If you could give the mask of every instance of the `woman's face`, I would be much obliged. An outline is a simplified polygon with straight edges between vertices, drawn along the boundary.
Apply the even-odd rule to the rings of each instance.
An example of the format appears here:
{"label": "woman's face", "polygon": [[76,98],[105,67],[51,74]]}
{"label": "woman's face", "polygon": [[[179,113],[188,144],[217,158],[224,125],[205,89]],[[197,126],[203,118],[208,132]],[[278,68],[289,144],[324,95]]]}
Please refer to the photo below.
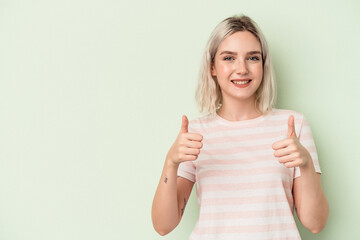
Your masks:
{"label": "woman's face", "polygon": [[234,99],[242,101],[245,100],[255,100],[255,93],[261,83],[263,76],[263,65],[262,61],[261,45],[260,43],[253,34],[247,31],[240,31],[242,32],[237,32],[225,38],[219,46],[214,59],[214,64],[212,67],[211,72],[212,76],[216,76],[222,92],[223,102],[227,102],[227,100]]}

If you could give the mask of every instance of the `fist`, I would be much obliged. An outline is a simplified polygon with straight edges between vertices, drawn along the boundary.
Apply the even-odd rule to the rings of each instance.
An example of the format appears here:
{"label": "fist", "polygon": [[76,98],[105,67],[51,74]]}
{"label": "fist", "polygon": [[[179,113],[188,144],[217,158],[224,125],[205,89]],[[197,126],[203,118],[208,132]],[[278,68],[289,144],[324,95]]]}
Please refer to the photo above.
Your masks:
{"label": "fist", "polygon": [[203,145],[202,143],[203,137],[201,134],[195,133],[188,133],[188,120],[185,114],[182,118],[182,123],[180,131],[174,143],[171,147],[167,155],[167,160],[174,165],[178,165],[182,162],[187,161],[193,161],[197,159],[199,153]]}
{"label": "fist", "polygon": [[295,128],[294,120],[294,116],[292,114],[288,119],[288,127],[287,138],[276,142],[272,146],[274,152],[274,156],[278,158],[278,161],[288,168],[305,166],[309,161],[311,157],[309,153],[305,147],[300,143],[296,135]]}

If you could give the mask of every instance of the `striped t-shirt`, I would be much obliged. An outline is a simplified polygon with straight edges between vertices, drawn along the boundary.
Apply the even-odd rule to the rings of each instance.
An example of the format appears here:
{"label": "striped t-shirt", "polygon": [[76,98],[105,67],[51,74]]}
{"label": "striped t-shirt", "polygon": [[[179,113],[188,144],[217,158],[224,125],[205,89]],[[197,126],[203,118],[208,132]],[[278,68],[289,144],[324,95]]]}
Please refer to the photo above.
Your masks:
{"label": "striped t-shirt", "polygon": [[289,115],[294,115],[295,121],[295,130],[301,144],[310,152],[316,172],[321,173],[316,150],[310,127],[303,114],[289,110],[274,109],[274,111],[254,119],[239,121],[228,121],[215,114],[198,118],[189,122],[189,132],[200,133],[203,137],[203,146],[196,160],[181,163],[178,170],[178,175],[196,183],[196,189],[199,208],[199,218],[195,227],[190,236],[190,240],[231,240],[236,239],[253,240],[258,239],[265,240],[290,240],[301,239],[294,218],[294,201],[292,193],[293,179],[301,175],[299,168],[286,168],[273,154],[272,144],[287,137],[288,121]]}

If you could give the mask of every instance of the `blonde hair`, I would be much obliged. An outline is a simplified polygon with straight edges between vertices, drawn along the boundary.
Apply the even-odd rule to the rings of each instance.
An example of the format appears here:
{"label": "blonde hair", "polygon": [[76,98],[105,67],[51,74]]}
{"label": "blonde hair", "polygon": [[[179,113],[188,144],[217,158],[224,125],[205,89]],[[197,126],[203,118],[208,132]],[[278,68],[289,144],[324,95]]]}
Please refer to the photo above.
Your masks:
{"label": "blonde hair", "polygon": [[198,80],[198,84],[195,97],[200,111],[202,113],[208,113],[215,114],[216,110],[220,108],[222,103],[222,95],[220,87],[215,77],[211,76],[211,67],[212,67],[215,55],[219,46],[224,39],[234,33],[240,31],[248,31],[254,35],[257,38],[261,45],[262,50],[263,68],[263,78],[261,83],[256,92],[256,108],[264,114],[270,111],[272,111],[275,103],[276,95],[275,78],[273,68],[271,62],[269,50],[266,40],[260,29],[252,19],[244,15],[239,16],[235,15],[224,20],[218,24],[211,34],[206,46],[202,61]]}

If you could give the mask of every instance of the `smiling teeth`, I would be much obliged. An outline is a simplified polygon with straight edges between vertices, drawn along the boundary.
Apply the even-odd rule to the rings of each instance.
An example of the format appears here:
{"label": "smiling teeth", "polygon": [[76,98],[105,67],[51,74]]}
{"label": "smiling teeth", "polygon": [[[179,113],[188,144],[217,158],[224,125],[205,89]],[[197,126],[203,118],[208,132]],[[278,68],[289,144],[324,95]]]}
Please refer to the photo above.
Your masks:
{"label": "smiling teeth", "polygon": [[246,84],[251,81],[249,80],[245,81],[233,81],[234,83],[239,84]]}

